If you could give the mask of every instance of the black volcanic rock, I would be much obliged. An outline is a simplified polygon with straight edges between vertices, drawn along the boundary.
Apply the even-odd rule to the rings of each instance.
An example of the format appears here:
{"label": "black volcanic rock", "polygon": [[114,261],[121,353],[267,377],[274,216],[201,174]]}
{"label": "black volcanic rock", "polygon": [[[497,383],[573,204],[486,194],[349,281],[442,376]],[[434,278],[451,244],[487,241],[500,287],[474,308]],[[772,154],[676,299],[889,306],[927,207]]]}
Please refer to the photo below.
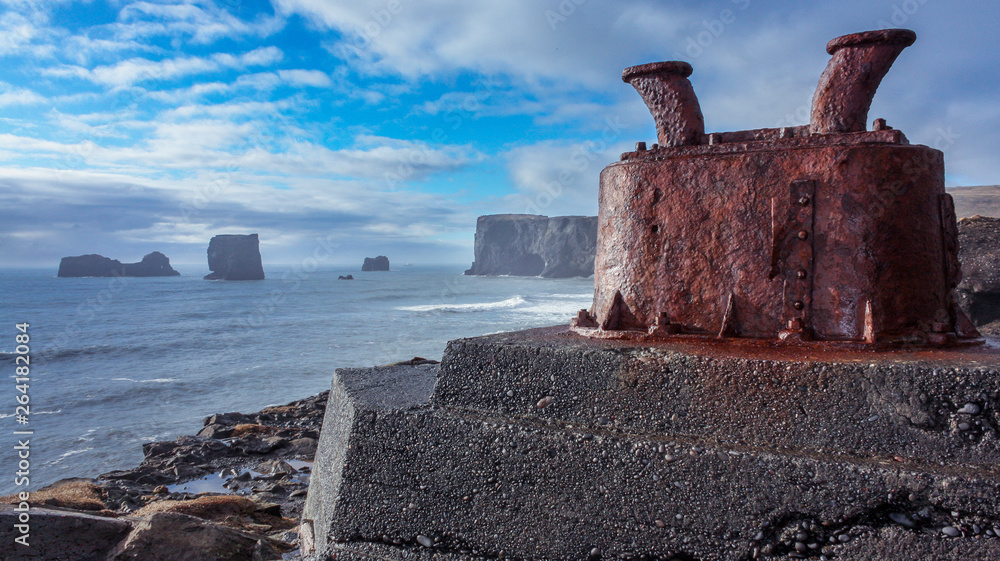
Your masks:
{"label": "black volcanic rock", "polygon": [[959,221],[959,258],[962,265],[963,278],[957,290],[959,304],[977,327],[988,327],[983,331],[989,334],[1000,334],[1000,290],[1000,218],[973,216]]}
{"label": "black volcanic rock", "polygon": [[571,216],[557,217],[517,214],[480,216],[478,220],[475,241],[475,261],[465,275],[494,275],[539,276],[551,278],[586,277],[593,274],[596,249],[597,217]]}
{"label": "black volcanic rock", "polygon": [[98,277],[121,276],[123,265],[120,261],[111,259],[97,254],[90,254],[78,256],[62,258],[59,266],[58,277]]}
{"label": "black volcanic rock", "polygon": [[116,276],[137,277],[176,276],[180,274],[170,266],[168,257],[159,252],[152,252],[144,257],[140,263],[124,263],[100,255],[94,254],[62,258],[58,273],[58,277],[111,277]]}
{"label": "black volcanic rock", "polygon": [[345,276],[342,275],[338,276],[338,280],[354,280],[354,279],[353,275],[349,274]]}
{"label": "black volcanic rock", "polygon": [[217,235],[212,238],[208,250],[208,265],[212,273],[204,277],[207,280],[263,280],[264,276],[259,248],[259,241],[257,233],[247,235]]}
{"label": "black volcanic rock", "polygon": [[362,271],[390,271],[390,264],[388,258],[385,256],[378,256],[375,258],[366,257],[363,264]]}
{"label": "black volcanic rock", "polygon": [[138,263],[127,263],[123,265],[123,276],[140,277],[169,276],[177,276],[180,274],[170,266],[169,259],[163,254],[159,252],[153,252],[148,254]]}

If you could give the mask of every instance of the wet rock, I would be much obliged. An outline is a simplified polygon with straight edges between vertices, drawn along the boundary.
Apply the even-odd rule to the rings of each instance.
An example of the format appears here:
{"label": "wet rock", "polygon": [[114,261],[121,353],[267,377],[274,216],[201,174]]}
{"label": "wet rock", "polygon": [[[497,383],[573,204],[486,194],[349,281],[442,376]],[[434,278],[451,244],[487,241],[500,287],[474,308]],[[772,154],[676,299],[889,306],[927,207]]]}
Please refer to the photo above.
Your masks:
{"label": "wet rock", "polygon": [[3,558],[8,561],[34,560],[57,561],[87,561],[104,558],[131,531],[131,525],[127,521],[68,510],[52,510],[31,505],[27,547],[16,543],[15,538],[22,535],[16,526],[20,512],[15,511],[16,506],[4,504],[0,506],[0,541],[3,545]]}
{"label": "wet rock", "polygon": [[266,475],[279,476],[297,473],[296,469],[286,462],[282,460],[269,460],[262,463],[257,467],[257,471]]}
{"label": "wet rock", "polygon": [[108,555],[107,561],[145,561],[149,560],[166,561],[244,561],[250,559],[280,559],[283,547],[278,543],[191,516],[174,512],[158,512],[138,522],[127,538]]}
{"label": "wet rock", "polygon": [[214,439],[221,439],[230,437],[234,431],[234,427],[220,424],[212,424],[205,426],[201,431],[197,432],[197,436]]}
{"label": "wet rock", "polygon": [[228,412],[230,413],[215,414],[205,418],[204,425],[218,424],[224,426],[234,426],[243,423],[250,422],[251,416],[243,413],[233,412]]}
{"label": "wet rock", "polygon": [[289,457],[311,460],[315,455],[318,444],[318,440],[313,437],[304,437],[289,441],[286,449],[282,453]]}
{"label": "wet rock", "polygon": [[978,404],[974,403],[967,403],[956,412],[963,414],[977,415],[981,412],[981,408]]}
{"label": "wet rock", "polygon": [[429,548],[434,546],[434,541],[430,538],[424,535],[417,535],[416,540],[421,546]]}

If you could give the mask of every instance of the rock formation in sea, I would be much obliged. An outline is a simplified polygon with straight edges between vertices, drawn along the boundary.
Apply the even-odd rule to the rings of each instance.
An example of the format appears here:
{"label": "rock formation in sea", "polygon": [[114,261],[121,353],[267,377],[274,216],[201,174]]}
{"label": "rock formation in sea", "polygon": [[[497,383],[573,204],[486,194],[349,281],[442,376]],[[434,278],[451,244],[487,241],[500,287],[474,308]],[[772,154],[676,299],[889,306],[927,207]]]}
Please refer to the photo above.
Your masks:
{"label": "rock formation in sea", "polygon": [[159,252],[153,252],[148,254],[138,263],[127,263],[123,265],[123,276],[141,277],[164,276],[177,276],[180,274],[170,266],[169,259],[163,254]]}
{"label": "rock formation in sea", "polygon": [[264,276],[259,248],[259,241],[257,233],[247,235],[217,235],[212,238],[208,250],[208,261],[209,269],[213,272],[203,278],[207,280],[263,280]]}
{"label": "rock formation in sea", "polygon": [[354,279],[353,275],[349,274],[345,276],[343,275],[338,276],[338,280],[354,280]]}
{"label": "rock formation in sea", "polygon": [[481,215],[477,221],[475,240],[475,260],[465,275],[493,275],[538,276],[551,278],[586,277],[594,273],[597,231],[597,217],[575,216],[549,217],[537,215],[517,214]]}
{"label": "rock formation in sea", "polygon": [[959,221],[958,226],[960,251],[959,256],[962,266],[963,278],[956,291],[959,304],[976,326],[983,332],[993,335],[1000,335],[1000,218],[973,216]]}
{"label": "rock formation in sea", "polygon": [[390,264],[388,258],[380,255],[374,258],[366,257],[363,264],[362,271],[390,271]]}
{"label": "rock formation in sea", "polygon": [[61,260],[58,273],[58,277],[98,277],[121,276],[122,268],[122,264],[120,261],[111,259],[97,254],[90,254],[86,255],[66,257]]}
{"label": "rock formation in sea", "polygon": [[170,266],[169,259],[162,253],[156,251],[146,255],[139,263],[124,263],[100,255],[94,254],[62,258],[58,273],[58,277],[110,277],[114,276],[139,277],[176,276],[180,274]]}

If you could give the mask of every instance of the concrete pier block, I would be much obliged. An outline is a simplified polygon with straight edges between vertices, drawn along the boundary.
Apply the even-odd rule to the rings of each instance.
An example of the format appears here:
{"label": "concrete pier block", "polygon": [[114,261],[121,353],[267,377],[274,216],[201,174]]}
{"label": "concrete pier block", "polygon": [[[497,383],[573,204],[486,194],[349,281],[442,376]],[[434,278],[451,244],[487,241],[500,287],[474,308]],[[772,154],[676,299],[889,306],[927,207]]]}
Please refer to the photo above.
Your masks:
{"label": "concrete pier block", "polygon": [[995,498],[1000,485],[996,420],[1000,397],[1000,356],[995,349],[877,353],[830,352],[785,356],[779,347],[733,349],[706,341],[697,348],[670,343],[652,347],[588,339],[554,328],[452,341],[434,380],[435,366],[339,371],[334,383],[303,521],[309,550],[343,559],[673,559],[689,561],[808,558],[904,560],[1000,559],[1000,508]]}

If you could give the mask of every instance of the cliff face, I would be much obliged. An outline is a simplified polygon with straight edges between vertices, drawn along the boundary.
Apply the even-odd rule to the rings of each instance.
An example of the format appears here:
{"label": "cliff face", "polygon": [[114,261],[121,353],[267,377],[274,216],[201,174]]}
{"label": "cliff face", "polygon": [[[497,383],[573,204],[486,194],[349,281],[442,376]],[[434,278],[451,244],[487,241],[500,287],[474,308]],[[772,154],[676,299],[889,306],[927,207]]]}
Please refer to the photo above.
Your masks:
{"label": "cliff face", "polygon": [[264,276],[259,248],[259,241],[257,233],[248,235],[217,235],[212,238],[208,250],[208,264],[212,273],[203,278],[209,280],[263,280]]}
{"label": "cliff face", "polygon": [[962,265],[963,277],[957,291],[959,304],[977,327],[981,329],[985,334],[1000,335],[1000,218],[975,216],[959,220],[959,258]]}
{"label": "cliff face", "polygon": [[362,271],[390,271],[390,262],[386,256],[378,256],[374,258],[365,257],[363,264]]}
{"label": "cliff face", "polygon": [[139,263],[125,263],[95,254],[61,258],[58,277],[109,277],[116,276],[137,277],[176,276],[180,274],[170,266],[168,257],[158,251],[147,254]]}
{"label": "cliff face", "polygon": [[475,241],[475,261],[465,275],[494,275],[539,276],[551,278],[584,277],[593,275],[597,232],[597,217],[571,216],[549,218],[544,216],[532,215],[505,214],[481,216],[478,220]]}

